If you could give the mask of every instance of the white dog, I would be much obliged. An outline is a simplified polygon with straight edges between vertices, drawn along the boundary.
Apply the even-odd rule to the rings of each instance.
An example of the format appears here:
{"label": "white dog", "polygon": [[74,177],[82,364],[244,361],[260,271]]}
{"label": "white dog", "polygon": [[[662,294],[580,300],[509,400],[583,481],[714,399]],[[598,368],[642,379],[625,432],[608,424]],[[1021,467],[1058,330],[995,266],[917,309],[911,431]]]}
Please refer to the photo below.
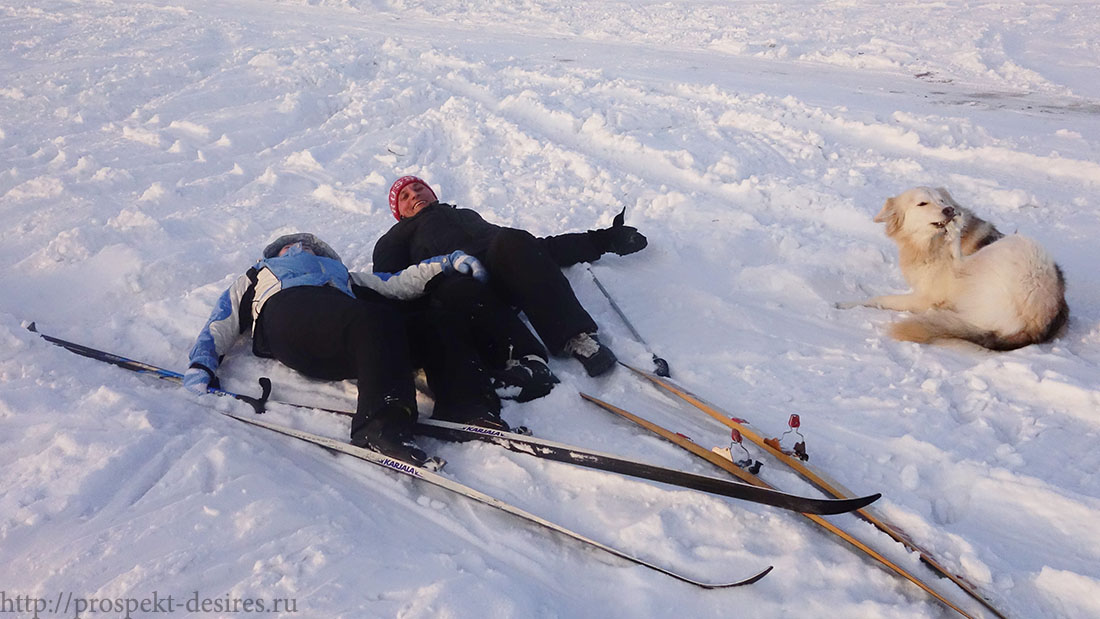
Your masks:
{"label": "white dog", "polygon": [[873,221],[886,224],[886,234],[898,244],[901,272],[913,291],[907,294],[878,296],[864,302],[838,304],[842,309],[861,305],[918,314],[892,325],[891,335],[898,340],[924,342],[945,338],[960,338],[994,350],[1009,350],[1048,340],[1055,336],[1068,321],[1064,276],[1059,268],[1038,242],[1019,235],[1006,236],[956,203],[944,188],[916,187],[888,200]]}

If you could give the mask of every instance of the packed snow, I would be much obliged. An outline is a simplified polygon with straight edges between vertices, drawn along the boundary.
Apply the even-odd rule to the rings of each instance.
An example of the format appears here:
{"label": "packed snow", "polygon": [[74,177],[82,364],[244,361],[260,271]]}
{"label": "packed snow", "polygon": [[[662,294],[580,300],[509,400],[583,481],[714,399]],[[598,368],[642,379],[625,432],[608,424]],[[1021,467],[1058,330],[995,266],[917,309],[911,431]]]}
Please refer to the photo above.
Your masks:
{"label": "packed snow", "polygon": [[[77,616],[63,600],[101,601],[88,616],[247,616],[234,600],[260,600],[271,617],[954,617],[956,613],[796,515],[786,511],[549,462],[484,445],[423,444],[448,460],[447,475],[605,543],[703,581],[732,581],[774,564],[774,572],[752,587],[706,591],[630,564],[489,508],[363,462],[233,421],[217,412],[248,413],[248,407],[73,355],[26,330],[32,320],[42,332],[178,371],[219,293],[279,234],[310,230],[329,242],[355,269],[369,269],[373,244],[393,222],[385,198],[390,182],[404,174],[422,175],[445,201],[479,210],[488,220],[545,235],[607,226],[619,210],[650,239],[646,251],[565,271],[619,357],[648,368],[652,352],[668,360],[676,380],[771,437],[786,432],[789,414],[799,413],[811,463],[859,493],[883,492],[878,509],[1012,618],[1100,617],[1100,386],[1100,284],[1096,244],[1100,234],[1100,5],[1090,2],[903,2],[536,0],[0,0],[0,481],[0,588],[10,616]],[[1056,341],[998,354],[966,344],[916,345],[887,338],[892,311],[834,309],[834,303],[905,290],[894,245],[871,219],[887,198],[915,185],[941,186],[1005,232],[1022,232],[1045,245],[1066,273],[1071,323]],[[505,406],[504,417],[544,437],[712,476],[725,473],[579,399],[590,392],[712,447],[730,445],[724,426],[620,370],[592,380],[573,359],[554,359],[562,383],[546,399]],[[271,376],[277,399],[350,408],[355,386],[311,381],[240,346],[223,367],[226,387],[256,394],[256,377]],[[994,616],[871,525],[847,515],[829,519],[906,567],[975,617]],[[333,437],[347,437],[344,418],[272,405],[266,419]],[[770,484],[817,497],[814,489],[752,447]],[[116,603],[157,597],[196,606],[128,612]],[[635,340],[593,282],[594,273],[652,348]]]}

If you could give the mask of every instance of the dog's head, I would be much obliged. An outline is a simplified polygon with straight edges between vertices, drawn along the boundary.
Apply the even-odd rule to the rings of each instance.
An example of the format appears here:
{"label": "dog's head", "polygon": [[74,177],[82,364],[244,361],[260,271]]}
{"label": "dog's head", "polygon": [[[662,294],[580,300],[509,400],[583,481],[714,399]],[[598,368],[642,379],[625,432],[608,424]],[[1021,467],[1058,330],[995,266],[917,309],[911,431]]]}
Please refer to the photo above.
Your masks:
{"label": "dog's head", "polygon": [[894,197],[887,199],[881,211],[875,217],[873,221],[886,224],[886,234],[892,238],[899,237],[914,239],[928,239],[943,232],[944,227],[953,220],[965,216],[965,209],[956,202],[944,188],[916,187]]}

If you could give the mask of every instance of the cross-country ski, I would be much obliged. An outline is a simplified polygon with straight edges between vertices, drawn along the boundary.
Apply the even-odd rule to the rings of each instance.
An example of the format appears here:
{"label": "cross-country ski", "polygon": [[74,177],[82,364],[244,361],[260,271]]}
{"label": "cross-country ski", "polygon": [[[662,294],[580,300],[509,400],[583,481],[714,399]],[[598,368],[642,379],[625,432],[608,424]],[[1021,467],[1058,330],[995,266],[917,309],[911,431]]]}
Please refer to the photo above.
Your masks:
{"label": "cross-country ski", "polygon": [[[593,396],[581,393],[582,398],[597,405],[601,408],[626,419],[722,469],[749,483],[762,488],[769,488],[773,487],[752,473],[739,466],[731,459],[707,449],[685,436],[662,427],[621,408]],[[968,619],[974,619],[972,615],[945,597],[932,586],[840,528],[818,515],[804,512],[803,515],[816,524],[849,544],[854,548],[903,578],[915,584],[941,603]]]}
{"label": "cross-country ski", "polygon": [[742,579],[724,582],[708,582],[693,578],[612,547],[545,519],[451,479],[428,468],[418,467],[371,450],[358,447],[343,442],[276,424],[251,416],[222,413],[236,420],[314,444],[329,450],[340,452],[438,487],[541,526],[599,550],[681,581],[706,589],[719,589],[743,586],[757,582],[773,570],[771,566]]}
{"label": "cross-country ski", "polygon": [[[823,472],[814,468],[799,458],[780,450],[771,442],[736,418],[680,386],[670,379],[624,364],[632,372],[681,399],[688,404],[726,426],[754,444],[777,462],[797,472],[806,480],[827,494],[837,498],[853,496],[852,492]],[[933,555],[895,525],[889,524],[881,514],[869,507],[857,510],[858,515],[909,549],[919,554],[921,561],[940,576],[949,579],[996,616],[1004,618],[1003,614],[966,577],[957,574],[942,565]],[[905,575],[934,595],[940,596],[912,577]]]}

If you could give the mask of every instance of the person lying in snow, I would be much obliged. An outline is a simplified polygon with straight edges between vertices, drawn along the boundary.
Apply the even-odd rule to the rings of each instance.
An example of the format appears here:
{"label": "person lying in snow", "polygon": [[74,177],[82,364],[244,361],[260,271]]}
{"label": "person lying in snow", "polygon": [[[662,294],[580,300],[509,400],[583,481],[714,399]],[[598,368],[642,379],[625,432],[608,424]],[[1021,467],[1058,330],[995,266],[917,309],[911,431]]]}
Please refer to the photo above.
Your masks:
{"label": "person lying in snow", "polygon": [[254,355],[273,358],[308,376],[324,380],[357,379],[358,400],[351,426],[351,442],[420,466],[428,459],[412,440],[417,414],[413,367],[424,367],[436,401],[433,417],[506,429],[499,415],[501,406],[472,344],[452,317],[433,310],[405,314],[394,299],[412,299],[422,295],[429,282],[444,273],[460,273],[483,279],[488,275],[477,259],[458,251],[417,263],[395,274],[350,272],[330,246],[310,233],[279,236],[263,250],[263,257],[220,296],[189,354],[190,364],[182,383],[193,392],[206,393],[226,352],[242,334],[251,334]]}
{"label": "person lying in snow", "polygon": [[522,310],[542,341],[556,355],[571,355],[581,362],[590,376],[598,376],[613,368],[617,360],[613,352],[597,338],[597,325],[579,302],[561,268],[582,262],[593,262],[609,251],[623,256],[645,249],[648,240],[635,228],[623,225],[620,217],[611,228],[537,238],[523,230],[499,226],[486,222],[477,212],[440,202],[431,187],[417,176],[403,176],[391,185],[388,204],[397,223],[379,239],[373,251],[374,271],[396,271],[433,255],[459,250],[478,258],[492,274],[490,287],[504,300],[486,309],[470,303],[470,290],[476,286],[468,282],[448,286],[445,281],[431,292],[433,302],[454,312],[481,313],[474,323],[483,339],[491,340],[486,361],[495,371],[499,382],[528,376],[529,396],[545,395],[557,380],[548,369],[546,352],[508,305]]}

